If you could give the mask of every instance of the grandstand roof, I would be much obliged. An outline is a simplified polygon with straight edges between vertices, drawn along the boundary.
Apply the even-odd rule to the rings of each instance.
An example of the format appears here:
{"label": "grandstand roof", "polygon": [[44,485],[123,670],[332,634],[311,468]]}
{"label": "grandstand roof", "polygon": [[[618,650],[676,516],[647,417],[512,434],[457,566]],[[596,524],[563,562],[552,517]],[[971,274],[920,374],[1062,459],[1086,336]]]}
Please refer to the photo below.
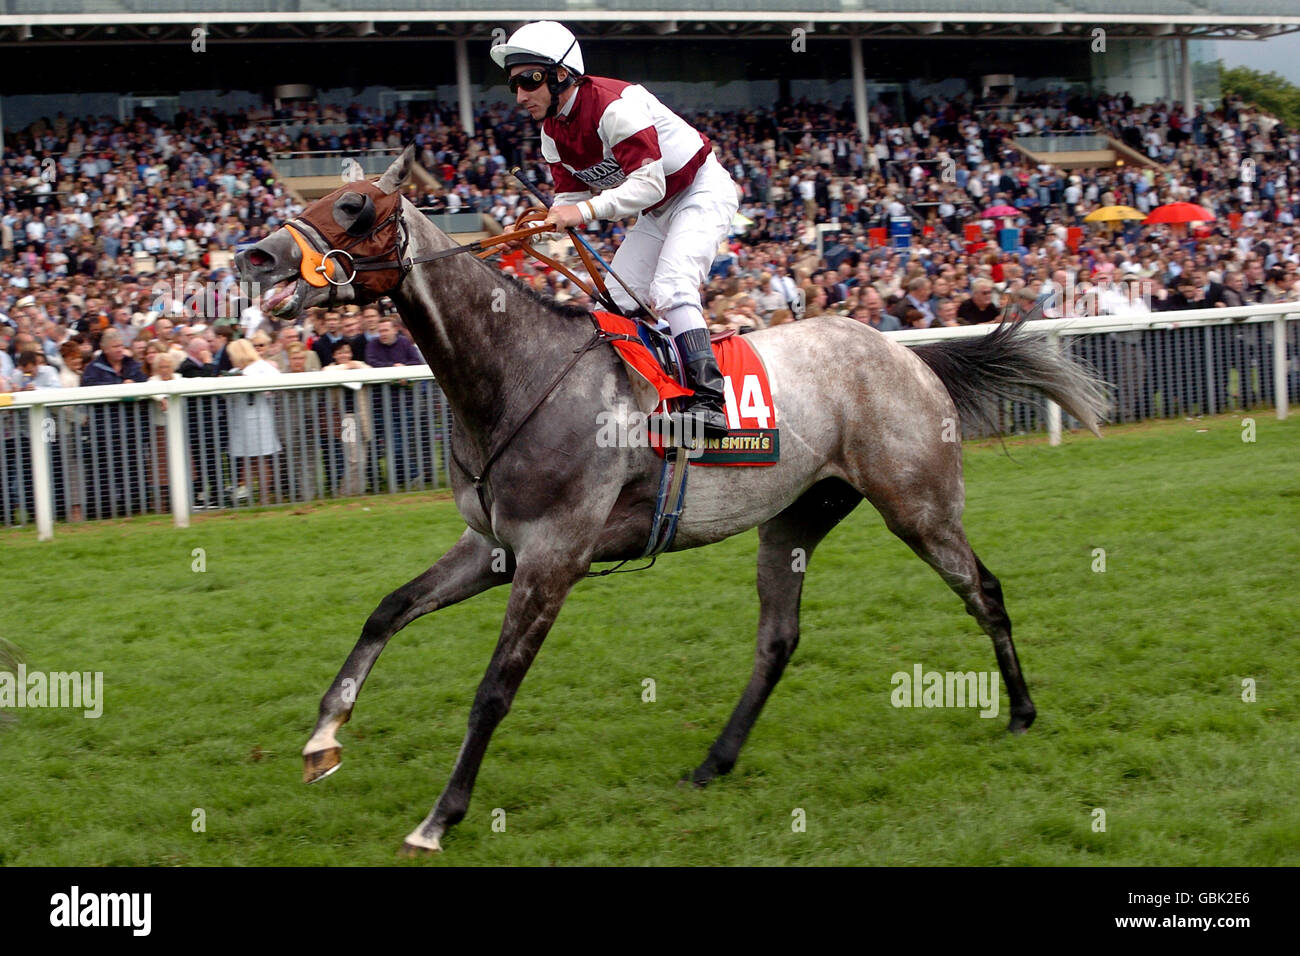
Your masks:
{"label": "grandstand roof", "polygon": [[695,0],[437,0],[381,0],[6,0],[0,10],[0,46],[18,43],[188,43],[194,25],[205,24],[211,37],[251,42],[282,42],[296,40],[474,38],[491,39],[493,29],[542,18],[563,20],[582,36],[774,38],[800,26],[820,36],[1080,39],[1102,26],[1111,37],[1259,39],[1300,30],[1300,4],[1295,0],[1119,0],[983,0],[975,10],[970,0],[713,0],[705,11]]}

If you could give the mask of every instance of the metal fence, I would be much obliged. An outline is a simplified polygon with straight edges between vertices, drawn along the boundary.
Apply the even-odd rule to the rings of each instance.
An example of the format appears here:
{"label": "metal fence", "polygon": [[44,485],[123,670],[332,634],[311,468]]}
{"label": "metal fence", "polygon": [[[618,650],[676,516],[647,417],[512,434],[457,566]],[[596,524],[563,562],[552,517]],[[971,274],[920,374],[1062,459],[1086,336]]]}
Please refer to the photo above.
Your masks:
{"label": "metal fence", "polygon": [[[1033,322],[1076,358],[1091,365],[1112,388],[1113,406],[1109,421],[1113,423],[1214,414],[1273,406],[1279,418],[1286,418],[1290,403],[1300,402],[1300,302],[1231,308],[1159,313],[1138,317],[1088,317]],[[1028,393],[1018,400],[1004,404],[1001,426],[1006,433],[1047,431],[1053,444],[1059,443],[1062,424],[1061,409],[1041,396]],[[951,338],[987,334],[988,325],[961,328],[913,330],[890,334],[909,346]],[[1076,427],[1078,423],[1067,417],[1063,427]]]}
{"label": "metal fence", "polygon": [[229,509],[448,487],[450,412],[440,389],[425,369],[348,370],[278,376],[254,381],[233,377],[20,393],[0,397],[14,403],[0,410],[0,516],[7,526],[35,522],[44,539],[54,522],[172,513],[183,527],[192,511]]}
{"label": "metal fence", "polygon": [[[188,526],[192,511],[230,509],[449,487],[450,410],[428,368],[340,370],[245,379],[234,377],[0,394],[0,515],[6,526],[35,524],[42,540],[52,536],[54,522],[171,513],[177,526]],[[1284,418],[1291,402],[1300,402],[1300,304],[1158,314],[1138,319],[1103,317],[1034,322],[1078,358],[1092,364],[1115,390],[1114,423],[1272,407]],[[1050,401],[1029,394],[1004,406],[1001,426],[1008,433],[1046,430],[1054,443],[1071,423]],[[989,325],[889,333],[907,345],[987,334]]]}

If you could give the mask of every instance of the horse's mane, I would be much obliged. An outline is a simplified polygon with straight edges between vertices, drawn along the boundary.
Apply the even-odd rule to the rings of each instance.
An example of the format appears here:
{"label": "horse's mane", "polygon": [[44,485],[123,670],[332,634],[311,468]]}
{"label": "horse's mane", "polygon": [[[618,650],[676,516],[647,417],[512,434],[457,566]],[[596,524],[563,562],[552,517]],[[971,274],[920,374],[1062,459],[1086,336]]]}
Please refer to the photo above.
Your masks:
{"label": "horse's mane", "polygon": [[505,272],[486,261],[475,258],[476,263],[491,273],[498,281],[505,280],[520,292],[559,316],[567,318],[587,317],[590,313],[588,309],[584,306],[558,302],[553,296],[538,291],[518,277]]}
{"label": "horse's mane", "polygon": [[[497,283],[505,280],[519,292],[558,316],[565,318],[577,318],[590,316],[590,312],[586,307],[557,302],[553,296],[539,292],[530,285],[517,277],[506,273],[487,261],[471,256],[470,258],[480,267],[489,272]],[[435,231],[441,231],[416,207],[422,221],[433,227]],[[406,202],[412,202],[407,197]]]}

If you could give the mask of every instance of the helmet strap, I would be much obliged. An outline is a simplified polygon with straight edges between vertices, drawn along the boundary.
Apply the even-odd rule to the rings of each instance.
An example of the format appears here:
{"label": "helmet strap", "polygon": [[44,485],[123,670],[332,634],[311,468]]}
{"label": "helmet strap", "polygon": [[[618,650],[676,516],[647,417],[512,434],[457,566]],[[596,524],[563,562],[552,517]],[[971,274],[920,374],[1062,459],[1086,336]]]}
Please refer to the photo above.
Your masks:
{"label": "helmet strap", "polygon": [[550,67],[547,71],[547,86],[552,99],[544,118],[551,118],[555,116],[559,107],[560,94],[575,84],[575,78],[571,71],[563,81],[558,80],[556,67]]}
{"label": "helmet strap", "polygon": [[[551,97],[551,103],[544,118],[551,118],[555,116],[559,107],[559,95],[575,83],[575,74],[572,68],[564,64],[565,59],[577,43],[576,35],[569,46],[557,61],[547,68],[547,84]],[[562,66],[566,69],[567,75],[563,82],[558,80],[558,69]]]}

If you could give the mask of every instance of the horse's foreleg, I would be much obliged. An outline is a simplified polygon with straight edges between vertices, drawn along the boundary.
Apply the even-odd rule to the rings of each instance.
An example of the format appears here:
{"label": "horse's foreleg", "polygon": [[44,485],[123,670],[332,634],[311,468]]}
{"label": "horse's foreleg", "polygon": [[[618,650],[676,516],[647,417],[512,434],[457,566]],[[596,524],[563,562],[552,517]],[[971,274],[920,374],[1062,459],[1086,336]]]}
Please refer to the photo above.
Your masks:
{"label": "horse's foreleg", "polygon": [[510,709],[516,693],[572,586],[580,579],[590,565],[590,554],[583,560],[569,560],[550,554],[544,560],[522,561],[515,576],[500,639],[476,694],[469,716],[469,725],[448,784],[425,821],[406,837],[402,850],[407,856],[440,851],[442,835],[465,816],[476,777],[492,733]]}
{"label": "horse's foreleg", "polygon": [[779,680],[799,641],[799,608],[804,572],[813,550],[826,534],[861,501],[862,496],[843,482],[833,479],[815,485],[791,506],[759,528],[758,585],[760,612],[756,657],[751,679],[725,728],[710,749],[705,761],[692,773],[691,780],[696,786],[704,786],[716,776],[729,773],[767,698]]}
{"label": "horse's foreleg", "polygon": [[513,557],[496,543],[468,527],[457,543],[427,571],[388,595],[369,617],[357,642],[334,681],[322,699],[315,730],[304,748],[304,783],[316,782],[336,770],[340,761],[341,749],[335,735],[338,728],[348,721],[361,687],[378,657],[392,636],[408,624],[427,613],[459,602],[490,588],[511,582],[515,566]]}

